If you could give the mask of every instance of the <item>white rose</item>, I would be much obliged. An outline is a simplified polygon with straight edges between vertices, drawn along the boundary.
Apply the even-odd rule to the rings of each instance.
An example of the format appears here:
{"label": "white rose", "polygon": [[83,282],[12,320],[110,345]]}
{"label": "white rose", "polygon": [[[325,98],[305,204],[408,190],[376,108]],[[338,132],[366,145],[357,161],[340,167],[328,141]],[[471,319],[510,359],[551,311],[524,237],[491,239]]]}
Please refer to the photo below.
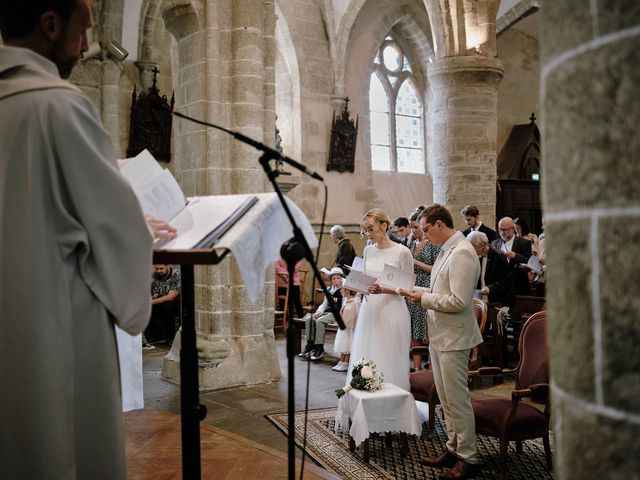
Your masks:
{"label": "white rose", "polygon": [[373,376],[373,371],[371,367],[369,366],[364,366],[361,371],[361,376],[365,379],[371,379]]}

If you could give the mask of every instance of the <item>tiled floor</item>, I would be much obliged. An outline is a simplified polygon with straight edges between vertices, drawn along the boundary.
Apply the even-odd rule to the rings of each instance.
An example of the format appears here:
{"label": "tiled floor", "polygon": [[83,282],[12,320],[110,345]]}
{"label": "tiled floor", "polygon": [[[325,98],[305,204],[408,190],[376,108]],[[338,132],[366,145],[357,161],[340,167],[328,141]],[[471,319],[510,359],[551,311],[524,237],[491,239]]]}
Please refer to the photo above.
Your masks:
{"label": "tiled floor", "polygon": [[[200,402],[207,406],[208,412],[202,428],[207,429],[208,445],[202,442],[203,460],[203,478],[252,478],[241,468],[246,468],[246,458],[260,458],[260,477],[269,478],[285,478],[287,470],[286,458],[287,446],[286,437],[263,417],[267,414],[287,411],[287,370],[286,341],[279,337],[276,341],[282,375],[280,381],[264,385],[200,393]],[[180,433],[179,423],[180,395],[178,386],[163,379],[160,374],[167,349],[159,347],[144,353],[144,376],[145,410],[141,412],[130,412],[126,417],[130,478],[134,480],[150,478],[180,479],[179,457]],[[328,347],[326,356],[321,362],[311,362],[311,382],[308,399],[309,409],[333,407],[338,406],[334,390],[344,385],[346,374],[330,370],[338,359]],[[307,369],[309,362],[295,358],[295,394],[296,410],[303,410],[305,405]],[[509,395],[514,383],[506,383],[495,387],[474,390],[471,395]],[[144,435],[164,440],[167,448],[147,447],[154,444],[139,444]],[[221,457],[209,447],[221,443],[226,445],[225,458]],[[152,476],[158,473],[158,465],[162,465],[163,476]],[[206,469],[217,472],[214,476],[204,475]],[[167,456],[165,464],[157,458],[163,453]],[[327,338],[327,346],[333,345],[333,338]],[[138,431],[143,426],[149,430],[145,434]],[[219,463],[218,468],[211,467],[211,462]],[[269,471],[268,476],[264,477],[266,467]],[[249,464],[257,467],[253,459]]]}

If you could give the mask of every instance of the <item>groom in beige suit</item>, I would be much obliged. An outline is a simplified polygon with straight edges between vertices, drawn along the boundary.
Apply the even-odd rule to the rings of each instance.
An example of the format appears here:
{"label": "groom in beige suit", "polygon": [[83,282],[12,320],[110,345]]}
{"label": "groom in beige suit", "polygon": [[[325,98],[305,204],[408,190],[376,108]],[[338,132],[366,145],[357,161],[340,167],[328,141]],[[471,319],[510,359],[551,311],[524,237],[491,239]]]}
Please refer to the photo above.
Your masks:
{"label": "groom in beige suit", "polygon": [[448,434],[447,451],[436,457],[426,456],[422,462],[429,466],[446,468],[440,475],[441,479],[465,479],[476,475],[479,470],[474,417],[467,382],[467,375],[469,356],[472,348],[483,341],[473,313],[473,295],[480,273],[480,265],[474,248],[461,232],[454,229],[451,214],[445,207],[435,204],[424,210],[420,217],[420,227],[434,244],[442,245],[442,249],[433,267],[431,275],[431,288],[415,288],[412,292],[400,291],[401,294],[422,305],[428,312],[429,349],[436,387],[443,409]]}

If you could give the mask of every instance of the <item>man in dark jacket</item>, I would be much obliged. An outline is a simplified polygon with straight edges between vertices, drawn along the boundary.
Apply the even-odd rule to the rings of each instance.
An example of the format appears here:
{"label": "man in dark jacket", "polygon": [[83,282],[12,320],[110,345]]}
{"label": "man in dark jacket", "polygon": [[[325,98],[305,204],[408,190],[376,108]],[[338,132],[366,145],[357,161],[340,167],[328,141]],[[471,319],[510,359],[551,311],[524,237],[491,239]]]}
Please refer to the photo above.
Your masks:
{"label": "man in dark jacket", "polygon": [[509,262],[509,265],[513,273],[514,290],[516,294],[524,295],[528,294],[530,290],[530,286],[527,269],[518,265],[522,264],[526,264],[532,254],[531,243],[528,239],[516,236],[514,223],[512,217],[503,217],[499,223],[499,232],[500,238],[492,242],[491,246],[497,250],[505,254]]}
{"label": "man in dark jacket", "polygon": [[479,209],[475,206],[471,205],[466,205],[461,211],[461,215],[463,216],[464,220],[468,227],[462,233],[466,236],[473,231],[478,231],[484,233],[487,237],[490,243],[498,238],[497,232],[485,225],[480,219]]}
{"label": "man in dark jacket", "polygon": [[350,267],[351,266],[356,255],[354,247],[351,245],[350,240],[346,237],[344,228],[340,225],[334,225],[330,230],[330,235],[334,243],[338,246],[334,263],[334,266],[340,268],[344,271],[346,267]]}
{"label": "man in dark jacket", "polygon": [[481,269],[481,274],[479,279],[477,288],[482,296],[486,295],[490,303],[497,303],[507,306],[513,306],[515,302],[515,298],[513,292],[513,288],[511,271],[506,256],[489,245],[488,237],[482,232],[473,231],[467,237],[480,257]]}

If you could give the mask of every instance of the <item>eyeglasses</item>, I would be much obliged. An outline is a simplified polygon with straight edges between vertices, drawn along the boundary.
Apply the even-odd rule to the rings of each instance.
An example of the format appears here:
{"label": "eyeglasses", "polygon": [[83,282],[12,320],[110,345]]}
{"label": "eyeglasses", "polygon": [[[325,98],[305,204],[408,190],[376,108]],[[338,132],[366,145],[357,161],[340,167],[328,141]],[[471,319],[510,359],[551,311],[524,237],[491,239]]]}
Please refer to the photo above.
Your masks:
{"label": "eyeglasses", "polygon": [[431,228],[436,225],[434,224],[427,224],[423,226],[421,226],[422,233],[423,231],[426,235],[430,228]]}
{"label": "eyeglasses", "polygon": [[513,227],[509,227],[507,228],[499,228],[499,231],[504,232],[508,232],[506,231],[512,230],[515,228]]}

